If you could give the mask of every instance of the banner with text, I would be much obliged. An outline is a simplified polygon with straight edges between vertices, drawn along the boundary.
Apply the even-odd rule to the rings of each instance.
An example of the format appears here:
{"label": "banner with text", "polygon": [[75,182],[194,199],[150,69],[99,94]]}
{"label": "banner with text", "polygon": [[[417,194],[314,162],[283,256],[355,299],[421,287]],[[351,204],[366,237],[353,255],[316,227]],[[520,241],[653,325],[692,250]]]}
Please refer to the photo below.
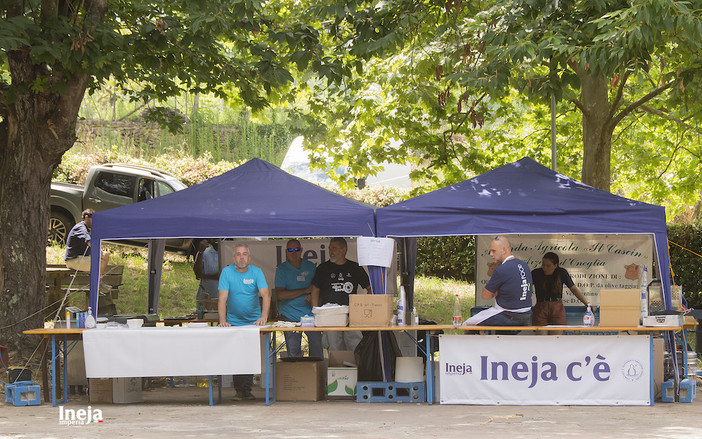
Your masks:
{"label": "banner with text", "polygon": [[[568,271],[574,282],[592,304],[599,305],[599,290],[604,289],[616,289],[639,288],[640,278],[644,264],[649,268],[648,281],[654,277],[651,271],[653,256],[653,243],[651,235],[569,235],[506,235],[512,247],[512,253],[518,258],[525,261],[532,270],[541,266],[542,256],[548,252],[555,252],[559,257],[561,266]],[[487,283],[496,265],[489,255],[489,248],[494,236],[476,236],[476,291],[481,291]],[[565,287],[563,293],[563,302],[565,306],[581,305],[580,301]],[[492,299],[485,301],[476,293],[476,306],[489,306],[493,303]]]}
{"label": "banner with text", "polygon": [[440,395],[442,404],[517,405],[649,405],[651,384],[650,341],[649,336],[606,336],[602,335],[558,336],[484,336],[440,335]]}

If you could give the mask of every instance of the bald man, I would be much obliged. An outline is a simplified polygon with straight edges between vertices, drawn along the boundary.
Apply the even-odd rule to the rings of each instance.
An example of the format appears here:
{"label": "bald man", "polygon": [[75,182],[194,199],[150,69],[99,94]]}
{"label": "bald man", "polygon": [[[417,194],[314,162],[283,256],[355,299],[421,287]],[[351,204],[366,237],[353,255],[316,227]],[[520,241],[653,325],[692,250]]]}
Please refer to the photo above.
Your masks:
{"label": "bald man", "polygon": [[514,257],[511,252],[511,245],[505,236],[497,236],[490,244],[490,255],[494,262],[498,265],[494,270],[490,279],[482,291],[481,296],[483,300],[495,299],[495,304],[491,307],[466,320],[463,325],[502,326],[527,326],[531,324],[531,300],[533,288],[531,272],[527,263]]}

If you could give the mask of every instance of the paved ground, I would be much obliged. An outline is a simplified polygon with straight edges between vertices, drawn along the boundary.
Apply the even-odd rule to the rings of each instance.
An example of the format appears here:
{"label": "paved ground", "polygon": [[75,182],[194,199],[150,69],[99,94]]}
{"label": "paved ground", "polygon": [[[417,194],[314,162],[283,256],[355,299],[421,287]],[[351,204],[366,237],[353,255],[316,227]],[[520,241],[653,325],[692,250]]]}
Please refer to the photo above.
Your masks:
{"label": "paved ground", "polygon": [[68,426],[59,424],[59,408],[46,404],[29,407],[16,407],[0,403],[0,439],[11,438],[133,437],[138,438],[163,437],[238,437],[287,438],[392,438],[396,437],[441,438],[471,437],[484,438],[585,438],[592,439],[617,438],[702,438],[702,402],[664,404],[659,402],[653,407],[625,407],[461,406],[414,404],[370,404],[347,401],[301,402],[280,402],[266,407],[263,401],[232,402],[233,389],[224,389],[224,403],[213,407],[207,406],[207,389],[193,387],[179,387],[144,391],[144,403],[125,405],[90,405],[85,397],[72,397],[65,407],[77,410],[98,409],[102,411],[104,423]]}

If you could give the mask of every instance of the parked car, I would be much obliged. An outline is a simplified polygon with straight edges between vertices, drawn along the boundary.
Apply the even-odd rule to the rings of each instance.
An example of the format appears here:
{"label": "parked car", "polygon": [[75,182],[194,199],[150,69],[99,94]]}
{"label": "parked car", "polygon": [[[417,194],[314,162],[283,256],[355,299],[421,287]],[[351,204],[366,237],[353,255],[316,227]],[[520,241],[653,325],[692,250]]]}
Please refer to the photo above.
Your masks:
{"label": "parked car", "polygon": [[[144,166],[128,164],[105,164],[91,167],[84,186],[58,182],[51,182],[50,201],[49,242],[64,244],[70,230],[81,218],[81,212],[89,208],[100,211],[133,203],[175,192],[187,188],[184,184],[168,172]],[[167,250],[189,254],[193,252],[191,239],[173,239],[166,242]]]}

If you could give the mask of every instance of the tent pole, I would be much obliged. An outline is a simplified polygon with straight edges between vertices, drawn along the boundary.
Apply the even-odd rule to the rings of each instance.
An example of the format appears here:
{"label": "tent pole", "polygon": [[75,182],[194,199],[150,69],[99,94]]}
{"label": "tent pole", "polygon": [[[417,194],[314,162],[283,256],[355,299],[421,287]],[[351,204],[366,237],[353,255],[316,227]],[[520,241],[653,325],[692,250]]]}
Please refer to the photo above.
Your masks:
{"label": "tent pole", "polygon": [[150,314],[157,314],[158,310],[161,282],[162,265],[163,265],[165,246],[165,239],[155,239],[153,240],[149,240],[148,249],[148,308],[147,312]]}

